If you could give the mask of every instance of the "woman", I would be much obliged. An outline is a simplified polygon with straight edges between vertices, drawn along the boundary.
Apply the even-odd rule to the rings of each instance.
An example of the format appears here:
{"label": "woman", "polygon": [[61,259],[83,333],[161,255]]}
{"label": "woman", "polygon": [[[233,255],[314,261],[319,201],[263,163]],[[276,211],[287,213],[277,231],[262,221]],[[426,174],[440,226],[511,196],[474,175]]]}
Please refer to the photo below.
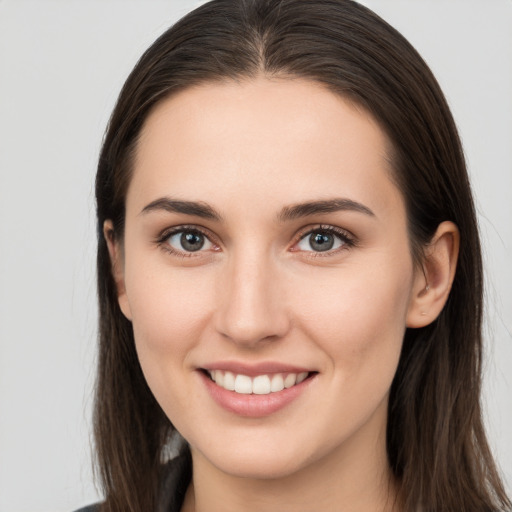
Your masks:
{"label": "woman", "polygon": [[193,11],[163,35],[145,53],[126,82],[111,119],[99,162],[96,187],[99,239],[100,350],[95,419],[98,464],[106,499],[98,510],[362,510],[505,510],[510,506],[486,442],[479,405],[481,353],[482,280],[480,249],[472,198],[459,139],[446,102],[427,66],[402,36],[366,8],[344,0],[215,0]]}

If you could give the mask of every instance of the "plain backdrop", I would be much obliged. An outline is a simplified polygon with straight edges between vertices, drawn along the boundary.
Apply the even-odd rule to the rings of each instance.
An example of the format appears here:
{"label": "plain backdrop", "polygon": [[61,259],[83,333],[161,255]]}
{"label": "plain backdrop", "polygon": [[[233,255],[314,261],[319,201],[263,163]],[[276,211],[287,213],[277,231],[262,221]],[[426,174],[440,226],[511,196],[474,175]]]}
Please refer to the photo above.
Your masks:
{"label": "plain backdrop", "polygon": [[[173,22],[201,2],[188,0],[122,0],[56,1],[0,0],[0,512],[67,512],[98,499],[90,466],[90,415],[96,340],[95,269],[95,240],[93,182],[97,157],[103,131],[122,83],[144,49]],[[462,136],[477,200],[487,274],[485,410],[491,444],[511,491],[512,487],[512,37],[512,0],[369,0],[365,2],[404,34],[422,54],[438,78],[452,108]]]}

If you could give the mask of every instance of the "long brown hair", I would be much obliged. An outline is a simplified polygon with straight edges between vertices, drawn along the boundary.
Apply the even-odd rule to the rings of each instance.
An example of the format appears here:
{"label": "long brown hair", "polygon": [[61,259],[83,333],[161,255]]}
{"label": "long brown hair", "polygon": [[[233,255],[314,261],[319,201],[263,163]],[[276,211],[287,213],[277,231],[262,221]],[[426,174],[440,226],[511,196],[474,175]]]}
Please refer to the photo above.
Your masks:
{"label": "long brown hair", "polygon": [[94,418],[98,471],[106,497],[103,511],[145,511],[154,510],[160,477],[162,448],[174,428],[157,403],[145,381],[135,352],[132,326],[121,313],[102,227],[106,218],[114,221],[114,236],[122,241],[126,194],[131,176],[133,155],[141,129],[151,109],[165,97],[195,84],[219,80],[249,78],[257,75],[306,78],[319,83],[370,111],[392,141],[394,177],[405,199],[412,252],[416,262],[421,262],[422,253],[441,221],[452,220],[459,227],[461,238],[459,261],[450,297],[439,318],[428,327],[406,330],[400,361],[390,394],[387,433],[388,461],[400,485],[400,499],[405,510],[414,510],[421,503],[423,512],[446,510],[479,511],[506,510],[510,506],[487,443],[482,423],[480,400],[482,353],[482,265],[476,218],[460,140],[445,98],[427,65],[403,36],[372,12],[351,0],[214,0],[193,11],[164,33],[144,54],[125,83],[108,126],[99,161],[96,183],[98,234],[98,285],[100,324],[99,360]]}

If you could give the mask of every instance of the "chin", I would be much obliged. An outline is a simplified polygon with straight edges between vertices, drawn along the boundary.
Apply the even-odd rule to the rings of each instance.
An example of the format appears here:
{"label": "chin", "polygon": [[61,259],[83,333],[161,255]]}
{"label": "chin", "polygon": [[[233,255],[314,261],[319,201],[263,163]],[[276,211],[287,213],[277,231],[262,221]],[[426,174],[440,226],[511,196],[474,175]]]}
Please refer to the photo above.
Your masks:
{"label": "chin", "polygon": [[204,450],[191,449],[199,456],[224,473],[235,477],[260,480],[281,479],[296,473],[309,465],[318,455],[319,450],[308,452],[303,442],[285,442],[276,439],[265,442],[255,440],[250,444],[246,441],[242,443],[231,442],[215,446],[210,445]]}
{"label": "chin", "polygon": [[224,456],[215,464],[218,469],[225,473],[235,477],[258,480],[269,480],[285,478],[297,472],[301,469],[302,465],[295,457],[290,460],[286,460],[279,456],[277,458],[274,453],[267,456],[261,456],[257,458],[241,458],[236,456],[228,457]]}

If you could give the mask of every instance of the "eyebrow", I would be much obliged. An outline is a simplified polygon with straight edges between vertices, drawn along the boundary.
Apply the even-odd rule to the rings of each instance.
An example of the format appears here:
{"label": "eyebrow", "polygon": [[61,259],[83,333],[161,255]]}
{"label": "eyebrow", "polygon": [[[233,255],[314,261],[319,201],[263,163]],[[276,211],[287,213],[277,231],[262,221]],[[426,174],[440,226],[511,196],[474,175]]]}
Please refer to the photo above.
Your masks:
{"label": "eyebrow", "polygon": [[300,218],[314,215],[331,213],[341,211],[353,211],[364,214],[371,217],[375,217],[375,213],[366,206],[350,199],[342,198],[336,198],[328,200],[322,200],[303,203],[285,207],[281,212],[278,217],[281,222],[283,222]]}
{"label": "eyebrow", "polygon": [[[364,214],[371,217],[375,217],[375,213],[366,206],[350,199],[342,198],[334,198],[336,199],[312,201],[284,207],[278,215],[278,221],[284,222],[314,215],[324,214],[342,211],[353,211]],[[222,221],[222,216],[213,208],[206,203],[200,202],[173,199],[166,197],[154,200],[142,209],[141,214],[144,214],[155,211],[164,211],[172,213],[179,213],[216,221]]]}
{"label": "eyebrow", "polygon": [[218,221],[222,220],[222,216],[210,206],[204,202],[200,202],[180,200],[176,200],[166,197],[162,198],[159,198],[145,206],[141,212],[142,215],[150,212],[163,210],[172,213],[179,213],[203,218]]}

